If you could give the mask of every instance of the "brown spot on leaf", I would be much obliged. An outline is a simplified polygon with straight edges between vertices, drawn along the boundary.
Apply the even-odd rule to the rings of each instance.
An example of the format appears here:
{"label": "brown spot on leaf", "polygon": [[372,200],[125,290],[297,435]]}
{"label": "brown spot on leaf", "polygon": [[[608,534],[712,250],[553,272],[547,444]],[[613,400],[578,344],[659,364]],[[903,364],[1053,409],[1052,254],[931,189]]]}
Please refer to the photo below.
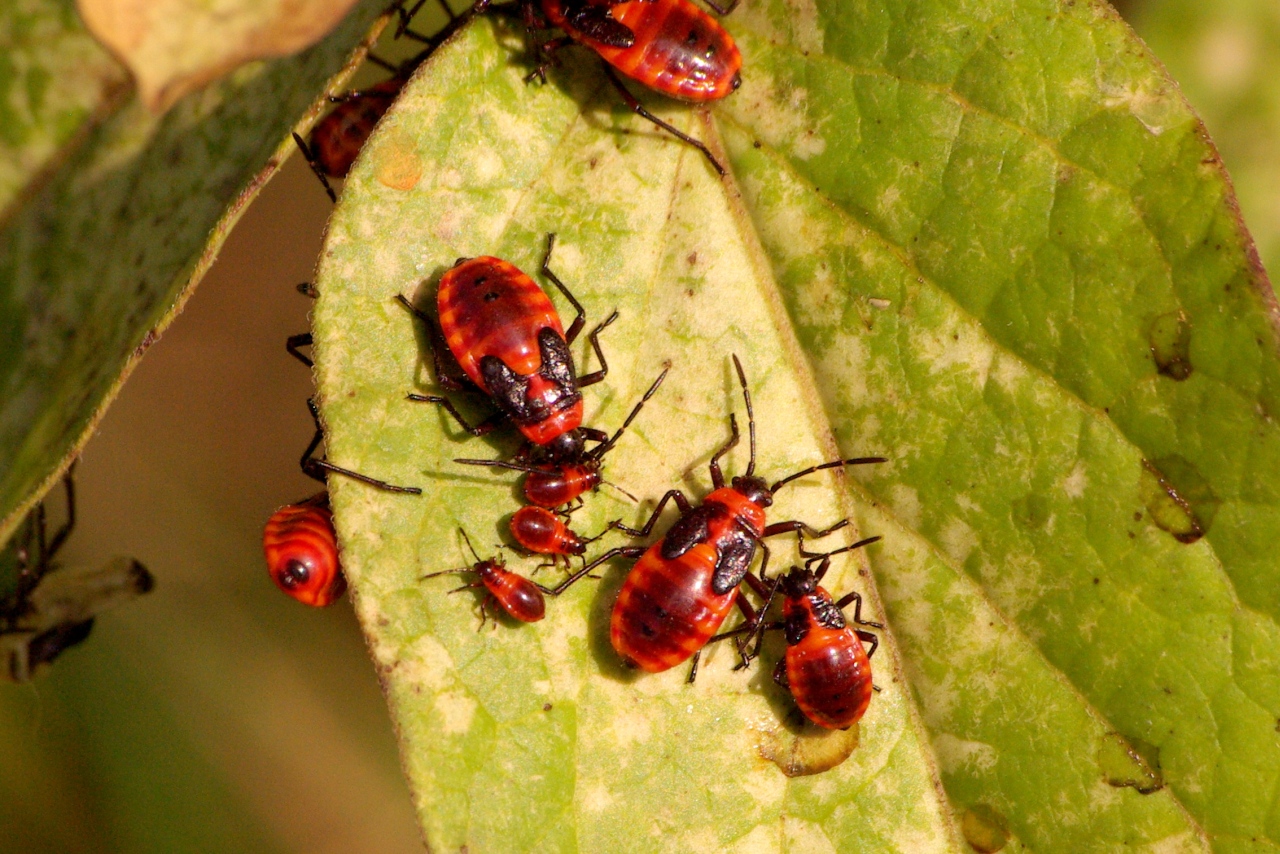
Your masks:
{"label": "brown spot on leaf", "polygon": [[1143,460],[1145,470],[1140,487],[1152,522],[1175,537],[1178,541],[1189,544],[1197,541],[1207,532],[1221,503],[1208,482],[1190,462],[1177,454],[1154,460]]}
{"label": "brown spot on leaf", "polygon": [[1159,748],[1139,738],[1131,736],[1127,737],[1117,732],[1111,732],[1104,737],[1098,749],[1098,762],[1107,783],[1115,788],[1129,787],[1141,794],[1151,794],[1163,788],[1164,784],[1159,758]]}
{"label": "brown spot on leaf", "polygon": [[1008,824],[1004,816],[992,807],[985,804],[976,804],[961,812],[961,830],[970,847],[981,854],[992,854],[1001,850],[1007,845],[1009,838]]}
{"label": "brown spot on leaf", "polygon": [[1159,373],[1177,381],[1185,380],[1192,374],[1193,368],[1190,358],[1190,347],[1191,327],[1185,315],[1181,310],[1160,315],[1153,320],[1148,332],[1149,347]]}
{"label": "brown spot on leaf", "polygon": [[762,758],[774,762],[786,777],[808,776],[821,773],[837,766],[846,760],[859,745],[859,726],[855,724],[847,730],[826,730],[811,724],[805,724],[798,734],[792,732],[783,722],[778,722],[773,728],[757,732],[757,752]]}

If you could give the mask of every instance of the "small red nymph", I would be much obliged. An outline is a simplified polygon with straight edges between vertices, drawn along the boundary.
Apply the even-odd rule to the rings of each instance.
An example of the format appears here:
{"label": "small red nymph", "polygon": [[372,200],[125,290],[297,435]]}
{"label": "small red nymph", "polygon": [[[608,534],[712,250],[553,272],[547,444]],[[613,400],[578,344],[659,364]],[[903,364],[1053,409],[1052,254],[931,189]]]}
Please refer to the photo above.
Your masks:
{"label": "small red nymph", "polygon": [[482,628],[487,618],[487,606],[495,604],[512,617],[522,622],[530,623],[542,620],[545,615],[545,600],[541,586],[518,574],[507,570],[500,558],[479,559],[465,531],[458,529],[476,561],[472,566],[431,573],[421,578],[425,579],[447,574],[475,574],[479,579],[449,592],[454,593],[469,589],[485,589],[488,593],[481,604]]}
{"label": "small red nymph", "polygon": [[[879,644],[875,634],[847,625],[842,609],[852,602],[855,607],[853,621],[855,625],[883,628],[879,623],[861,620],[861,597],[855,591],[835,602],[820,582],[829,565],[830,555],[824,556],[817,573],[806,567],[792,567],[789,573],[778,580],[785,598],[782,627],[786,637],[787,649],[774,674],[775,680],[788,687],[800,709],[809,720],[827,729],[846,729],[863,717],[870,701],[873,689],[870,658]],[[847,548],[856,548],[879,540],[874,536]]]}
{"label": "small red nymph", "polygon": [[338,550],[327,492],[322,492],[302,502],[280,508],[268,519],[263,536],[263,546],[269,573],[273,580],[282,591],[304,604],[319,607],[327,606],[342,597],[347,585],[339,564]]}
{"label": "small red nymph", "polygon": [[510,529],[513,537],[521,547],[535,553],[556,556],[582,556],[590,540],[584,539],[571,530],[557,515],[544,508],[536,506],[525,506],[515,513],[510,522]]}

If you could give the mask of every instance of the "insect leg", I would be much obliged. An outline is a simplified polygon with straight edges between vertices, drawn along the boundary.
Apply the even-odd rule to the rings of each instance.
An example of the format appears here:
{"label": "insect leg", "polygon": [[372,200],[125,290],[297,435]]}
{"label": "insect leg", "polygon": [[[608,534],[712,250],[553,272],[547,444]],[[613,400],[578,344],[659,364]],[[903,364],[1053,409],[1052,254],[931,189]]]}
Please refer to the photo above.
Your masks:
{"label": "insect leg", "polygon": [[313,337],[311,333],[301,333],[295,335],[289,336],[286,341],[286,349],[288,353],[308,367],[314,367],[314,363],[312,359],[298,350],[301,347],[307,347],[313,345]]}
{"label": "insect leg", "polygon": [[631,536],[641,538],[648,537],[662,511],[669,500],[674,500],[682,514],[689,512],[693,507],[680,489],[673,489],[666,492],[657,505],[644,526],[638,529],[632,528],[619,522],[611,523],[611,526]]}
{"label": "insect leg", "polygon": [[716,159],[704,143],[689,136],[649,112],[622,83],[609,65],[603,64],[604,71],[616,90],[623,99],[629,109],[638,115],[670,133],[677,138],[701,151],[721,178],[726,175],[726,170]]}
{"label": "insect leg", "polygon": [[78,459],[71,463],[63,480],[67,517],[65,522],[53,536],[46,547],[42,546],[41,552],[42,561],[46,562],[56,556],[74,528],[76,520],[76,501],[74,479],[74,474]]}
{"label": "insect leg", "polygon": [[585,309],[568,288],[550,268],[550,262],[554,249],[556,233],[548,233],[546,250],[541,266],[541,271],[571,303],[576,312],[574,320],[570,325],[565,335],[566,342],[572,344],[581,330],[585,322]]}
{"label": "insect leg", "polygon": [[617,547],[604,553],[575,572],[554,588],[547,588],[539,584],[534,583],[544,594],[558,596],[583,577],[587,575],[598,566],[616,557],[625,557],[638,558],[644,553],[645,547]]}
{"label": "insect leg", "polygon": [[848,594],[835,602],[836,607],[842,610],[850,603],[854,603],[854,609],[853,622],[857,624],[880,629],[884,628],[883,624],[876,622],[863,620],[860,613],[863,602],[861,595],[855,591]]}
{"label": "insect leg", "polygon": [[337,199],[336,194],[329,182],[328,178],[319,164],[317,159],[308,145],[297,132],[293,132],[293,138],[313,172],[320,181],[332,202],[336,203]]}
{"label": "insect leg", "polygon": [[589,340],[601,366],[600,370],[578,378],[577,385],[583,387],[595,384],[606,378],[608,371],[608,365],[598,339],[599,333],[618,318],[618,313],[615,309],[605,321],[595,327],[589,335]]}
{"label": "insect leg", "polygon": [[502,413],[495,413],[474,426],[469,424],[457,410],[449,399],[441,396],[433,395],[423,395],[411,393],[407,395],[406,399],[416,402],[427,402],[439,405],[449,413],[465,431],[474,436],[479,437],[485,436],[502,423]]}
{"label": "insect leg", "polygon": [[868,644],[869,648],[866,652],[869,660],[878,647],[879,641],[876,635],[870,632],[855,629],[855,633],[862,642]]}
{"label": "insect leg", "polygon": [[730,414],[731,437],[721,448],[717,450],[710,460],[709,467],[715,489],[723,488],[725,484],[719,461],[726,453],[738,444],[740,437],[735,414]]}

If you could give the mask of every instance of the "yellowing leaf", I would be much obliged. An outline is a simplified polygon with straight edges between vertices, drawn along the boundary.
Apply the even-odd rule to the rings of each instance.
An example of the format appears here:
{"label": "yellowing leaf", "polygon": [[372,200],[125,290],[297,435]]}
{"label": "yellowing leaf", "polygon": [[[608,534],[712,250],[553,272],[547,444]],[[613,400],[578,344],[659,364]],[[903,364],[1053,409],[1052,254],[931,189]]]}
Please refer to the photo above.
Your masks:
{"label": "yellowing leaf", "polygon": [[[334,216],[320,272],[316,329],[319,372],[334,461],[392,481],[430,487],[422,498],[391,496],[336,479],[333,499],[358,609],[391,703],[421,819],[432,847],[607,851],[820,850],[1256,851],[1276,847],[1280,636],[1275,552],[1280,436],[1273,421],[1280,378],[1272,296],[1211,145],[1172,84],[1105,4],[982,1],[908,5],[758,0],[728,19],[745,57],[742,89],[707,113],[652,99],[663,116],[717,148],[732,174],[721,184],[697,153],[628,115],[588,58],[558,71],[546,87],[523,84],[519,38],[478,21],[424,66],[370,143]],[[404,392],[435,390],[421,329],[392,299],[403,292],[429,305],[439,276],[459,256],[494,254],[536,271],[546,231],[560,234],[553,266],[597,318],[616,307],[622,318],[603,335],[612,368],[606,384],[588,391],[588,424],[612,427],[667,360],[673,373],[609,461],[609,478],[652,500],[674,485],[704,495],[706,461],[740,405],[727,354],[743,356],[757,406],[762,472],[778,475],[832,456],[882,453],[890,463],[812,479],[779,497],[771,516],[825,523],[846,514],[884,541],[832,571],[832,591],[861,590],[890,623],[874,665],[880,687],[847,761],[814,776],[784,776],[788,747],[770,743],[794,707],[767,677],[778,639],[751,675],[730,671],[731,649],[712,650],[697,684],[625,673],[608,643],[608,617],[626,562],[551,603],[545,623],[477,634],[470,610],[425,573],[467,563],[455,528],[492,545],[515,507],[511,489],[450,459],[511,452],[515,442],[469,440],[440,412],[403,401]],[[572,520],[583,534],[642,512],[603,492]]]}
{"label": "yellowing leaf", "polygon": [[78,8],[90,31],[119,57],[134,74],[143,103],[156,114],[166,111],[182,96],[200,88],[252,60],[288,56],[314,44],[331,31],[355,4],[357,0],[244,0],[214,4],[185,0],[77,0]]}

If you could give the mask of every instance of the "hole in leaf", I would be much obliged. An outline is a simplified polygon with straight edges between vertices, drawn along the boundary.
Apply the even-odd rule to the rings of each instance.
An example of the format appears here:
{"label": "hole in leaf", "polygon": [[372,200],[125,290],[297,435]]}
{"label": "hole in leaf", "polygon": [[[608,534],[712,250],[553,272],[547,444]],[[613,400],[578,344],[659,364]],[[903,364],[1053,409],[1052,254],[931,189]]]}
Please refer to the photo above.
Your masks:
{"label": "hole in leaf", "polygon": [[1177,381],[1186,380],[1193,371],[1189,353],[1191,327],[1185,315],[1181,310],[1160,315],[1153,320],[1149,332],[1149,344],[1152,355],[1159,373]]}
{"label": "hole in leaf", "polygon": [[1159,748],[1139,738],[1125,736],[1113,731],[1103,738],[1098,751],[1098,761],[1107,783],[1114,787],[1130,787],[1142,795],[1151,794],[1163,788],[1164,783],[1159,761]]}
{"label": "hole in leaf", "polygon": [[1181,542],[1189,544],[1198,540],[1207,532],[1221,502],[1206,480],[1193,465],[1181,456],[1172,455],[1153,461],[1145,460],[1141,491],[1151,519],[1160,528],[1170,533]]}

